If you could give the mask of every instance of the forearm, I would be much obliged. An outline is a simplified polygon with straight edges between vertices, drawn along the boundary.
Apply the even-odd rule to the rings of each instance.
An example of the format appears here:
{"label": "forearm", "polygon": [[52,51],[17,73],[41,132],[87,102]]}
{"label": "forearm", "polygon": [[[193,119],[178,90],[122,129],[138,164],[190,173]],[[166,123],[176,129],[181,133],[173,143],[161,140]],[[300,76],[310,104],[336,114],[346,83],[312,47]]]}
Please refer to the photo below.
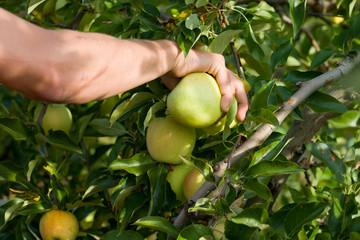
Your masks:
{"label": "forearm", "polygon": [[137,40],[121,40],[101,34],[91,33],[82,33],[69,31],[65,33],[65,44],[63,48],[67,50],[64,58],[68,59],[58,71],[64,74],[61,81],[67,89],[64,94],[61,101],[79,103],[86,102],[107,97],[126,91],[163,75],[169,71],[174,67],[177,56],[181,53],[175,42],[164,40],[155,41]]}
{"label": "forearm", "polygon": [[0,36],[0,82],[24,94],[30,98],[52,102],[81,103],[100,99],[123,92],[137,86],[161,76],[172,69],[180,50],[174,42],[164,40],[158,41],[134,40],[120,40],[104,34],[92,33],[85,33],[67,30],[46,30],[25,21],[5,11],[0,8],[0,19],[1,23],[0,30],[7,33]]}

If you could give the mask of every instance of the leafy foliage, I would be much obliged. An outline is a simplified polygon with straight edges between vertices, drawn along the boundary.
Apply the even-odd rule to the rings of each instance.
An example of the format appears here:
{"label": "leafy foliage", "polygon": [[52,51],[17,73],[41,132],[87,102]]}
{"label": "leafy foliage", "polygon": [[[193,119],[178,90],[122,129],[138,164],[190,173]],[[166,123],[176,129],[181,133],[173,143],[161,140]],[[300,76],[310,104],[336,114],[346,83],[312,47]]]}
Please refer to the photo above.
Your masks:
{"label": "leafy foliage", "polygon": [[[168,234],[178,239],[217,239],[212,230],[218,222],[224,221],[223,237],[230,239],[294,239],[359,239],[360,233],[360,175],[359,171],[360,159],[359,101],[355,100],[346,105],[325,91],[332,87],[344,87],[339,83],[320,89],[305,101],[280,125],[274,113],[298,88],[298,83],[307,81],[336,67],[336,62],[360,50],[360,18],[359,3],[355,0],[325,1],[335,7],[321,10],[304,0],[290,0],[282,4],[271,5],[271,1],[172,0],[163,1],[157,0],[134,1],[126,0],[28,0],[0,1],[0,6],[42,27],[55,29],[68,28],[80,31],[104,33],[118,38],[167,39],[175,41],[186,54],[192,47],[223,54],[230,69],[236,72],[236,61],[232,52],[231,41],[245,69],[244,76],[253,89],[249,92],[251,107],[246,121],[231,129],[228,121],[225,132],[210,136],[198,128],[198,138],[193,156],[183,161],[198,168],[209,180],[213,180],[212,166],[230,155],[238,135],[251,136],[262,123],[270,123],[277,128],[265,142],[230,169],[213,194],[197,200],[190,208],[190,220],[183,229],[177,229],[173,223],[184,203],[178,201],[166,180],[166,175],[171,169],[171,165],[155,162],[147,153],[145,141],[146,128],[154,117],[166,115],[166,97],[169,92],[159,79],[122,94],[110,113],[101,114],[101,101],[78,105],[69,105],[74,121],[69,136],[61,131],[51,131],[47,136],[33,116],[37,103],[1,85],[0,128],[0,239],[39,239],[38,223],[43,212],[55,207],[74,212],[80,223],[79,239],[151,239],[155,236],[159,239],[167,239]],[[335,117],[323,125],[320,131],[307,142],[301,157],[292,162],[281,153],[291,140],[284,138],[293,122],[303,120],[301,110],[308,107],[317,113],[332,112]],[[272,178],[285,174],[289,176],[278,197]],[[297,131],[300,136],[308,133]]]}

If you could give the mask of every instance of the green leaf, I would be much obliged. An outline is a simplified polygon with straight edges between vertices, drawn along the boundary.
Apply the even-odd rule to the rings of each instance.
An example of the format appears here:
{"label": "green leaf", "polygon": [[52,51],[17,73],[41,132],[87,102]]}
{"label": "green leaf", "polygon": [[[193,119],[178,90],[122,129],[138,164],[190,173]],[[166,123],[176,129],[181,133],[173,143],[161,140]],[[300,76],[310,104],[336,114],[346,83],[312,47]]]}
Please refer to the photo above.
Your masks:
{"label": "green leaf", "polygon": [[296,70],[286,73],[288,74],[281,80],[284,81],[289,81],[293,83],[303,82],[308,81],[322,74],[321,72],[313,71],[309,71],[303,72]]}
{"label": "green leaf", "polygon": [[84,194],[82,198],[83,199],[84,199],[100,191],[106,190],[109,188],[116,186],[116,184],[118,181],[117,179],[109,178],[104,178],[104,176],[101,177],[93,181],[87,189]]}
{"label": "green leaf", "polygon": [[344,113],[339,116],[333,118],[328,121],[336,128],[343,128],[354,127],[358,127],[358,124],[357,124],[360,117],[360,113],[359,111],[351,110]]}
{"label": "green leaf", "polygon": [[251,107],[252,111],[254,111],[262,108],[266,109],[268,105],[268,103],[269,97],[275,84],[275,81],[269,81],[260,88],[255,94],[252,99]]}
{"label": "green leaf", "polygon": [[120,231],[120,233],[123,233],[130,221],[135,212],[143,206],[147,199],[146,198],[145,194],[142,192],[138,192],[134,191],[125,199],[124,204],[125,214],[122,221]]}
{"label": "green leaf", "polygon": [[120,240],[141,240],[145,239],[143,237],[140,233],[130,230],[125,231],[120,234],[117,230],[111,230],[103,235],[100,239],[101,240],[115,240],[113,239]]}
{"label": "green leaf", "polygon": [[195,205],[189,208],[188,211],[189,212],[204,213],[202,214],[212,215],[216,214],[216,210],[215,210],[214,206],[209,198],[200,198],[196,201]]}
{"label": "green leaf", "polygon": [[27,9],[27,14],[29,14],[35,9],[42,3],[46,0],[30,0],[29,2],[28,0]]}
{"label": "green leaf", "polygon": [[271,56],[271,60],[270,64],[271,72],[274,73],[277,68],[285,64],[293,48],[293,45],[291,41],[286,41],[286,42],[282,44],[273,52]]}
{"label": "green leaf", "polygon": [[322,202],[313,202],[309,203],[301,203],[296,206],[292,209],[290,210],[285,219],[285,229],[286,233],[290,236],[292,236],[301,230],[301,229],[304,225],[321,216],[324,211],[329,205],[328,203]]}
{"label": "green leaf", "polygon": [[222,54],[225,49],[233,38],[243,31],[241,30],[226,30],[222,32],[211,42],[211,43],[208,48],[209,51],[215,53]]}
{"label": "green leaf", "polygon": [[52,207],[51,203],[48,201],[40,201],[42,202],[30,203],[29,203],[25,205],[16,210],[16,213],[20,215],[28,215],[36,213],[41,213],[46,211]]}
{"label": "green leaf", "polygon": [[246,239],[253,239],[254,235],[254,233],[257,229],[258,228],[251,227],[241,224],[237,224],[231,221],[227,220],[225,222],[225,235],[227,239],[232,240],[239,240],[240,238],[245,240]]}
{"label": "green leaf", "polygon": [[264,51],[261,46],[258,42],[254,33],[250,25],[249,26],[246,32],[245,39],[246,44],[249,50],[252,55],[257,61],[261,61],[264,57],[265,55]]}
{"label": "green leaf", "polygon": [[206,5],[207,3],[208,5],[208,0],[197,0],[195,5],[197,9],[198,8],[199,8]]}
{"label": "green leaf", "polygon": [[231,210],[230,209],[228,202],[223,198],[222,197],[218,198],[215,202],[215,206],[216,212],[220,215],[222,215],[227,213]]}
{"label": "green leaf", "polygon": [[319,159],[326,164],[326,165],[330,170],[334,176],[334,180],[335,180],[341,183],[346,184],[346,166],[344,162],[334,153],[331,150],[327,144],[323,143],[315,143],[309,142],[311,143],[306,144],[306,149],[313,155],[317,158]]}
{"label": "green leaf", "polygon": [[329,230],[332,235],[337,240],[341,234],[347,229],[351,227],[352,219],[353,215],[357,214],[358,210],[358,205],[355,199],[354,193],[349,195],[344,193],[342,189],[326,189],[324,190],[330,192],[332,198],[332,202],[328,220],[329,224]]}
{"label": "green leaf", "polygon": [[270,176],[280,174],[288,174],[296,172],[300,172],[303,171],[300,166],[295,163],[288,161],[283,161],[276,160],[272,161],[262,161],[255,165],[249,168],[246,173],[246,176],[256,178],[254,177]]}
{"label": "green leaf", "polygon": [[139,176],[145,173],[150,169],[156,166],[157,162],[151,159],[151,157],[147,154],[143,153],[139,153],[128,159],[119,159],[115,160],[109,165],[108,169],[111,170],[124,170],[128,172],[137,176]]}
{"label": "green leaf", "polygon": [[159,166],[148,170],[147,174],[149,178],[150,184],[151,198],[150,203],[149,214],[147,215],[156,215],[163,205],[165,200],[165,192],[166,178],[168,171],[168,169],[165,164],[160,164]]}
{"label": "green leaf", "polygon": [[126,114],[139,108],[143,104],[152,100],[155,95],[147,92],[138,92],[133,94],[130,98],[125,100],[118,105],[111,114],[110,119],[110,123],[113,124],[120,118],[122,117]]}
{"label": "green leaf", "polygon": [[18,183],[26,187],[30,190],[37,192],[37,188],[31,184],[31,182],[27,180],[27,178],[25,175],[23,168],[17,165],[13,162],[5,160],[0,162],[0,176],[2,176],[5,180]]}
{"label": "green leaf", "polygon": [[275,212],[271,217],[269,221],[270,226],[275,230],[277,230],[285,227],[285,219],[287,215],[293,208],[297,206],[297,204],[296,203],[292,203],[284,206],[280,209]]}
{"label": "green leaf", "polygon": [[351,34],[353,38],[359,37],[360,35],[360,13],[358,13],[352,20],[351,26],[350,29]]}
{"label": "green leaf", "polygon": [[271,124],[275,126],[279,126],[279,123],[277,118],[273,112],[273,111],[264,108],[260,108],[253,111],[251,111],[251,115],[247,116],[247,120],[255,122],[266,123]]}
{"label": "green leaf", "polygon": [[249,167],[253,166],[263,160],[269,160],[271,161],[275,159],[273,158],[269,158],[265,159],[272,150],[280,143],[282,143],[279,141],[275,141],[258,150],[254,153],[252,160],[249,166]]}
{"label": "green leaf", "polygon": [[198,240],[202,237],[210,236],[213,237],[213,234],[211,230],[203,225],[197,224],[193,224],[184,228],[180,233],[177,239],[178,240]]}
{"label": "green leaf", "polygon": [[162,217],[154,216],[147,216],[139,219],[134,223],[133,224],[133,225],[137,225],[143,227],[149,228],[154,230],[164,232],[173,236],[173,237],[177,237],[179,233],[178,229],[172,224],[169,221]]}
{"label": "green leaf", "polygon": [[267,226],[265,225],[268,221],[268,214],[266,210],[262,208],[249,208],[245,209],[240,213],[233,217],[231,217],[231,221],[238,224],[242,224],[251,227],[256,227],[262,229],[263,229]]}
{"label": "green leaf", "polygon": [[237,107],[237,101],[235,97],[233,97],[233,99],[231,103],[228,111],[226,114],[226,119],[224,128],[222,136],[222,141],[225,142],[228,136],[229,137],[231,134],[231,130],[230,125],[234,122],[232,121],[236,121]]}
{"label": "green leaf", "polygon": [[315,54],[312,60],[311,64],[311,68],[314,69],[318,67],[322,64],[335,53],[335,51],[330,49],[323,49],[321,50]]}
{"label": "green leaf", "polygon": [[112,125],[110,122],[108,118],[104,118],[100,119],[95,119],[90,122],[89,125],[90,126],[96,130],[99,133],[106,136],[121,136],[127,134],[128,132],[125,128],[124,126],[119,123],[115,122]]}
{"label": "green leaf", "polygon": [[205,177],[206,181],[213,182],[215,182],[215,178],[213,174],[213,170],[211,165],[210,165],[206,159],[198,158],[196,158],[192,156],[188,156],[187,158],[181,157],[184,163],[197,169]]}
{"label": "green leaf", "polygon": [[307,98],[305,103],[314,111],[317,112],[330,112],[343,113],[347,111],[348,110],[346,106],[335,98],[327,94],[317,91]]}
{"label": "green leaf", "polygon": [[54,131],[50,130],[48,135],[46,136],[40,133],[36,134],[37,143],[38,142],[45,142],[57,148],[58,148],[71,151],[76,152],[81,154],[82,152],[79,146],[75,143],[69,137],[65,132],[61,131]]}
{"label": "green leaf", "polygon": [[249,179],[248,181],[243,184],[243,189],[249,190],[250,191],[254,193],[258,196],[265,200],[272,200],[272,194],[270,190],[266,185],[262,183],[257,179]]}
{"label": "green leaf", "polygon": [[23,205],[24,201],[20,199],[16,198],[15,198],[11,200],[4,200],[0,199],[0,232],[5,228],[7,223],[17,216],[16,211]]}
{"label": "green leaf", "polygon": [[34,132],[25,126],[23,122],[19,119],[6,118],[2,118],[1,120],[0,118],[0,128],[9,133],[16,140],[27,140],[34,144],[35,141],[34,137]]}
{"label": "green leaf", "polygon": [[146,116],[143,122],[143,127],[144,128],[140,129],[143,134],[145,134],[145,130],[149,125],[149,124],[151,121],[155,116],[155,114],[166,107],[166,103],[162,101],[158,102],[155,103],[155,104],[151,106],[147,112]]}
{"label": "green leaf", "polygon": [[186,28],[191,29],[189,30],[194,30],[194,29],[199,27],[200,26],[200,22],[198,18],[197,14],[192,14],[190,15],[186,18],[185,23]]}
{"label": "green leaf", "polygon": [[290,7],[290,15],[292,20],[293,26],[293,38],[295,38],[300,30],[305,18],[306,8],[306,0],[288,0]]}

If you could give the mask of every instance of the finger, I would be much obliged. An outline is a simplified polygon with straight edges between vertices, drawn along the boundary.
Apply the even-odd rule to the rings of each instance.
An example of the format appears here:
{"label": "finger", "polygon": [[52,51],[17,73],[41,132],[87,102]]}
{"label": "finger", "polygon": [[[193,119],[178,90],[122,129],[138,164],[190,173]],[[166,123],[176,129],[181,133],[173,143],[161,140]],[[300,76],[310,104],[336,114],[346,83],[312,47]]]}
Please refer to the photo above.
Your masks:
{"label": "finger", "polygon": [[244,121],[249,107],[248,98],[245,89],[244,85],[241,80],[240,80],[236,78],[236,82],[233,82],[233,85],[235,85],[235,96],[238,103],[238,106],[237,117],[240,121]]}
{"label": "finger", "polygon": [[175,78],[166,76],[162,76],[161,79],[166,87],[171,90],[173,90],[177,84],[180,80],[180,78]]}
{"label": "finger", "polygon": [[231,83],[230,77],[228,73],[228,71],[221,71],[216,75],[216,79],[219,85],[221,94],[222,94],[221,103],[221,109],[225,112],[227,112],[228,111],[234,95],[235,91]]}

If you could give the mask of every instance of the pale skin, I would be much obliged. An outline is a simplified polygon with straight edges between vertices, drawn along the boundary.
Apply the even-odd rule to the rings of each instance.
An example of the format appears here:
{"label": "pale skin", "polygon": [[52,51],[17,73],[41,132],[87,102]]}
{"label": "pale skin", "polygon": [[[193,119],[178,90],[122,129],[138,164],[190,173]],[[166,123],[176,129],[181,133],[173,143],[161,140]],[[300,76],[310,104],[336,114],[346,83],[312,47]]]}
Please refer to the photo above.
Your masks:
{"label": "pale skin", "polygon": [[31,99],[57,103],[74,103],[78,104],[106,98],[131,89],[157,78],[161,77],[166,86],[172,89],[182,77],[192,72],[207,72],[214,75],[220,87],[222,95],[221,109],[227,111],[234,95],[238,103],[237,118],[243,122],[248,108],[248,102],[243,83],[225,66],[225,61],[222,55],[191,49],[186,58],[175,42],[167,40],[159,40],[155,41],[130,39],[122,40],[104,34],[79,32],[70,30],[50,30],[39,27],[24,20],[0,8],[0,78],[0,83],[19,91]]}

